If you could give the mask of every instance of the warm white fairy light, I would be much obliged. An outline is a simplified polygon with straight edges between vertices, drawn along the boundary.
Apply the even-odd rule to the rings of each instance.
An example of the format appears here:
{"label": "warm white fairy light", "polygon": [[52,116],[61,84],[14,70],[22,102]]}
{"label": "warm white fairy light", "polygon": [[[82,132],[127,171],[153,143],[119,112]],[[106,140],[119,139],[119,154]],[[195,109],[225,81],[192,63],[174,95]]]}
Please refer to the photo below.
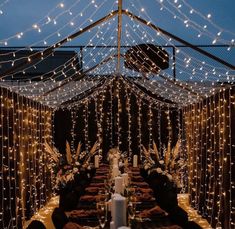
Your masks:
{"label": "warm white fairy light", "polygon": [[[221,77],[218,73],[218,69],[210,69],[211,66],[204,63],[201,63],[192,58],[185,55],[185,59],[181,60],[180,64],[177,63],[177,66],[183,74],[185,68],[188,75],[196,75],[196,77],[189,78],[193,81],[196,80],[195,85],[191,85],[186,82],[181,82],[177,79],[175,85],[171,85],[170,81],[173,78],[167,73],[163,73],[163,77],[170,77],[158,82],[156,81],[152,83],[146,80],[143,85],[150,91],[169,99],[178,103],[174,105],[168,107],[180,107],[187,104],[200,101],[200,94],[203,94],[204,88],[198,84],[197,79],[199,78],[203,84],[208,78],[213,79],[213,83],[218,82],[214,79]],[[199,170],[202,163],[202,149],[199,153],[199,158],[194,155],[190,159],[190,167],[193,169],[192,174],[192,179],[190,180],[191,188],[196,190],[194,192],[196,196],[191,202],[199,209],[200,195],[200,188],[207,190],[200,179],[203,172]],[[199,115],[201,110],[203,113],[203,103],[198,105],[193,105],[186,111],[192,116],[190,117],[195,123],[195,128],[187,133],[191,133],[190,139],[193,153],[199,150],[199,142],[203,140],[199,136],[200,127],[204,117]],[[85,90],[82,91],[82,87],[76,85],[71,92],[68,87],[62,87],[47,97],[44,97],[44,102],[56,105],[61,104],[66,101],[81,93],[85,95]],[[168,102],[162,102],[154,99],[149,96],[145,96],[144,92],[136,88],[139,88],[132,82],[123,81],[127,90],[136,95],[137,100],[140,104],[138,109],[141,109],[142,104],[147,104],[151,110],[156,106],[159,108],[159,104],[166,106]],[[89,101],[95,99],[96,95],[100,97],[99,112],[101,119],[101,127],[103,123],[104,114],[103,110],[104,96],[109,88],[107,85],[95,90],[89,97],[76,103],[77,104],[89,104]],[[33,84],[30,81],[28,87],[21,87],[22,91],[26,90],[28,94],[39,89],[37,88],[40,84],[39,95],[46,93],[43,87],[47,84],[41,75],[42,82]],[[212,111],[208,111],[207,118],[210,119],[211,115],[222,109],[222,117],[219,121],[218,129],[224,130],[226,121],[225,116],[225,99],[222,94],[223,101],[221,103],[221,108]],[[217,198],[213,191],[216,187],[212,184],[212,180],[209,181],[209,192],[207,195],[208,201],[208,214],[214,213],[212,207],[214,204],[211,199]],[[222,152],[222,157],[213,165],[211,162],[207,164],[215,167],[219,162],[219,173],[221,174],[224,172],[223,167],[228,159],[225,155],[225,151],[223,147]],[[220,177],[219,181],[220,187],[220,193],[219,208],[218,215],[221,215],[221,209],[223,200],[227,195],[221,184],[225,181]],[[105,55],[103,52],[98,53],[92,52],[85,57],[89,59],[89,55],[92,63],[97,63],[100,59],[104,59]],[[114,68],[113,64],[109,63],[93,71],[92,73],[112,72],[111,69]],[[117,129],[118,145],[121,145],[120,136],[120,123],[119,116],[122,111],[120,109],[120,103],[118,102],[118,119]],[[44,201],[43,187],[40,187],[39,194],[40,199],[38,201],[35,205],[35,209],[43,205]],[[49,91],[64,82],[67,82],[67,78],[57,84],[56,80],[57,76],[51,78],[52,84],[48,88]],[[213,141],[213,131],[211,134],[208,130],[206,133],[211,145],[205,148],[211,152],[211,147],[213,148],[215,144]],[[137,39],[134,39],[129,30],[125,42],[128,44],[137,44]],[[151,41],[155,38],[149,36],[148,33],[142,32],[139,38],[143,41]],[[170,109],[168,109],[167,117],[169,133],[169,140],[172,139],[170,114]],[[225,136],[221,132],[219,143],[220,146],[224,147]],[[38,130],[35,133],[36,139],[43,139]],[[95,82],[93,82],[88,86],[84,83],[91,91],[94,85],[95,89]],[[105,35],[97,33],[96,38],[104,39]],[[175,1],[179,10],[184,6],[177,1]],[[142,30],[140,26],[133,29],[135,33]],[[36,24],[35,28],[38,32],[41,31],[41,26]],[[211,89],[206,95],[207,97],[216,91]],[[35,114],[35,123],[42,122],[38,120],[38,114]],[[108,120],[106,120],[110,130],[111,128],[112,118],[110,118],[110,125]],[[66,72],[61,69],[61,75],[66,77]],[[166,39],[166,44],[171,44],[172,40],[170,39]],[[192,91],[190,92],[187,91],[185,85],[190,87]],[[35,149],[42,150],[42,146],[39,144]],[[95,8],[97,8],[96,1],[91,1]],[[184,24],[186,26],[191,23],[186,19]],[[20,155],[22,155],[22,160],[24,160],[22,152],[27,151],[23,148]],[[59,37],[62,35],[60,31],[55,34]],[[136,80],[135,83],[140,85],[141,80]],[[177,90],[174,89],[178,87],[177,83],[184,88],[182,90],[179,86]],[[210,161],[212,160],[212,154],[208,153]],[[161,118],[161,113],[158,111],[159,122]],[[42,119],[45,119],[44,111],[42,111]],[[190,120],[186,124],[190,130]],[[34,166],[37,166],[36,160],[36,156],[35,154]],[[23,196],[20,200],[23,206],[24,201]],[[88,64],[83,68],[88,70],[89,66]],[[210,129],[213,123],[209,119]],[[79,93],[76,93],[76,88],[80,88]],[[216,36],[221,36],[221,32],[219,31]],[[84,82],[89,79],[88,77],[84,77]],[[89,22],[93,22],[93,18],[89,18]],[[37,109],[41,110],[41,105],[38,105]],[[39,157],[38,161],[43,162],[41,157]],[[76,106],[75,103],[70,105],[70,107]],[[19,39],[25,34],[21,33]],[[95,40],[88,41],[93,44]],[[48,21],[54,20],[58,20],[49,18]],[[147,23],[148,24],[152,23],[150,19]],[[197,72],[204,71],[201,75]],[[85,116],[86,121],[88,124],[88,118]],[[111,35],[109,41],[113,40]],[[99,89],[103,90],[101,95]],[[23,117],[26,117],[27,115],[23,113]],[[161,143],[161,137],[159,137],[160,145]],[[146,11],[141,9],[143,14]],[[19,118],[22,114],[19,111]],[[208,173],[211,175],[208,166],[208,168]],[[43,40],[47,43],[47,38]],[[127,73],[131,71],[123,70]],[[141,133],[141,123],[139,126]],[[42,166],[38,168],[42,171]],[[218,222],[221,218],[217,217]],[[32,60],[29,56],[29,62]],[[71,65],[70,69],[75,67]],[[86,109],[88,112],[88,105],[87,105]],[[128,130],[129,128],[129,119],[128,121]],[[27,158],[29,156],[27,152],[26,154]],[[218,39],[219,38],[215,38],[217,43]],[[21,124],[20,128],[25,125]],[[181,57],[177,57],[177,61]],[[230,80],[230,76],[228,76],[228,80]],[[196,95],[192,92],[196,91]],[[101,134],[104,130],[100,130]],[[84,142],[88,142],[88,138]],[[141,116],[140,111],[138,116]],[[140,143],[141,141],[141,134],[140,136]],[[35,184],[37,186],[37,179]],[[119,98],[119,92],[118,94],[118,100]],[[101,103],[103,107],[100,107]],[[115,48],[113,54],[116,50]],[[176,52],[180,50],[177,49]],[[23,189],[25,189],[23,184]],[[37,189],[35,189],[36,193]]]}
{"label": "warm white fairy light", "polygon": [[[147,15],[148,20],[151,20],[150,16],[145,12],[144,13],[146,17]],[[149,32],[147,30],[143,28],[143,29],[141,30],[144,34],[146,30],[147,34]],[[173,46],[175,45],[171,42],[170,41],[170,45],[174,45]],[[177,60],[177,65],[179,61],[182,61],[180,60],[181,59]],[[135,5],[132,6],[136,9],[137,9],[135,6]],[[152,41],[154,41],[156,40],[152,38]],[[168,43],[170,40],[169,38]],[[195,57],[194,59],[196,60]],[[207,65],[209,66],[208,63]],[[148,40],[147,42],[149,42]],[[138,27],[137,26],[137,28],[138,28]]]}
{"label": "warm white fairy light", "polygon": [[114,99],[113,94],[113,88],[111,84],[109,91],[110,95],[110,131],[109,129],[110,133],[110,145],[112,149],[114,147],[113,138],[113,97]]}
{"label": "warm white fairy light", "polygon": [[[88,45],[89,45],[89,44],[88,43]],[[69,61],[68,60],[68,62],[69,62]],[[58,68],[59,68],[59,67],[58,66]]]}
{"label": "warm white fairy light", "polygon": [[142,121],[142,117],[141,113],[142,107],[141,100],[139,99],[137,100],[138,108],[138,114],[137,118],[138,126],[138,136],[137,134],[138,140],[138,144],[140,152],[141,152],[142,138],[142,129],[141,125]]}
{"label": "warm white fairy light", "polygon": [[130,99],[131,95],[128,91],[128,90],[125,85],[126,97],[126,106],[128,118],[128,155],[131,159],[132,157],[132,142],[131,133],[132,127],[132,123],[131,118],[132,120],[131,111],[131,101]]}
{"label": "warm white fairy light", "polygon": [[89,144],[89,134],[88,136],[89,130],[89,124],[88,120],[89,116],[88,115],[88,108],[89,104],[88,101],[89,100],[85,101],[83,113],[84,125],[85,125],[84,130],[84,138],[85,144],[84,142],[86,151],[87,153],[90,149]]}
{"label": "warm white fairy light", "polygon": [[[185,66],[184,61],[181,65],[182,60],[180,59],[182,58],[177,55],[176,56],[177,64],[177,68],[181,67],[182,65],[182,70],[180,71],[188,74],[190,77],[190,79],[193,72],[189,72],[187,73],[187,69],[189,67],[185,68],[184,64]],[[201,61],[192,57],[188,56],[188,54],[181,52],[183,54],[187,56],[186,61],[189,59],[192,59],[196,61],[192,63],[196,66],[193,66],[193,70],[198,69],[199,69],[199,66],[201,66]],[[213,69],[213,71],[211,71],[210,69],[206,70],[212,73],[210,77],[214,75],[216,72],[214,71],[215,67],[207,64],[203,63],[204,67],[204,69],[206,69],[205,67],[208,67]],[[217,68],[217,74],[214,78],[217,76],[217,80],[219,75],[220,78],[223,75],[225,75],[225,71],[227,71],[227,69],[223,68],[224,69],[224,73],[220,72],[220,68]],[[147,37],[146,36],[147,33],[148,35],[148,31],[146,32],[144,27],[141,25],[139,26],[144,29],[140,29],[138,25],[137,28],[142,33],[146,34],[143,37]],[[206,77],[204,76],[208,74],[209,73],[205,73],[205,75],[202,75],[202,73],[201,72],[197,72],[197,76],[200,76],[201,74],[203,78],[207,78],[207,75]],[[154,41],[153,36],[152,38],[150,34],[150,36],[152,41]],[[131,43],[134,38],[130,38]],[[171,45],[175,46],[174,45],[171,41],[170,44]],[[133,30],[131,25],[129,28],[132,30]],[[180,51],[178,50],[180,49],[176,48],[177,51],[176,52]],[[136,31],[134,29],[135,34],[137,35]],[[150,43],[148,42],[150,41],[146,40],[147,43]],[[165,39],[163,35],[162,38],[164,38]],[[188,66],[187,62],[186,65],[187,66]],[[195,73],[194,71],[194,73],[195,76]],[[222,78],[221,80],[223,80]],[[201,70],[201,67],[200,68]]]}
{"label": "warm white fairy light", "polygon": [[[53,12],[57,10],[58,6],[57,6],[53,8],[47,13],[47,15],[43,17],[43,18],[36,22],[32,25],[32,28],[28,28],[23,31],[23,33],[30,32],[33,27],[35,29],[34,25],[37,25],[37,27],[39,26],[41,28],[47,25],[52,21],[51,16]],[[66,14],[67,10],[71,10],[71,8],[75,7],[80,1],[81,0],[77,0],[75,3],[70,6],[71,7],[61,13],[56,14],[58,15],[52,16],[56,19],[53,19],[55,25],[56,23],[57,25],[56,20],[57,19],[65,14]],[[4,41],[9,41],[15,37],[14,34],[13,36],[6,38],[0,41],[0,43]],[[39,41],[38,43],[30,45],[28,46],[32,46],[38,44],[39,44]],[[62,3],[58,5],[64,6],[64,5],[63,1]]]}
{"label": "warm white fairy light", "polygon": [[71,112],[71,119],[72,123],[71,134],[71,141],[70,145],[72,152],[75,152],[75,144],[74,146],[75,140],[75,135],[76,137],[75,131],[76,121],[76,117],[75,110],[72,109]]}
{"label": "warm white fairy light", "polygon": [[[193,17],[192,17],[194,14],[200,16],[202,21],[203,19],[220,33],[223,33],[222,32],[235,36],[233,32],[225,30],[214,23],[213,23],[211,19],[212,15],[210,13],[205,16],[203,15],[198,11],[192,8],[186,1],[182,1],[183,5],[181,4],[175,4],[168,0],[163,1],[159,0],[155,0],[162,6],[162,11],[163,9],[165,10],[172,15],[174,19],[178,19],[184,23],[185,19],[188,21],[187,26],[188,27],[190,27],[198,32],[200,35],[203,34],[211,38],[216,37],[217,34],[210,31],[207,28],[207,24],[206,27],[202,28],[200,22],[195,21]],[[226,44],[230,44],[231,43],[229,40],[220,38],[220,41]],[[185,11],[185,5],[188,9],[188,16],[187,13],[187,8]],[[180,9],[184,6],[184,11]]]}
{"label": "warm white fairy light", "polygon": [[149,149],[152,148],[153,136],[152,130],[153,130],[152,124],[153,120],[152,105],[153,104],[149,103],[148,110],[148,124],[149,138],[149,142],[148,147]]}
{"label": "warm white fairy light", "polygon": [[[230,141],[231,143],[231,135],[229,134],[231,130],[231,118],[230,111],[232,104],[230,98],[231,98],[230,89],[225,90],[221,90],[221,92],[209,98],[199,106],[195,104],[189,107],[184,113],[186,117],[186,124],[188,136],[190,159],[189,165],[191,166],[190,181],[190,191],[197,195],[191,200],[194,206],[201,210],[202,208],[202,214],[210,219],[210,223],[216,227],[214,228],[225,227],[230,227],[232,220],[232,216],[229,214],[229,223],[222,222],[222,210],[230,212],[232,207],[231,204],[231,187],[225,191],[225,187],[230,185],[224,183],[225,181],[225,169],[228,169],[230,175],[231,173],[231,165],[227,164],[230,160],[230,153],[227,153],[226,149],[230,152],[231,148]],[[201,185],[195,186],[195,185],[194,181],[199,181]],[[206,196],[204,198],[200,197],[202,193]],[[199,201],[204,205],[198,206]],[[197,147],[197,144],[202,144],[201,147]],[[204,174],[204,180],[202,180],[202,174]],[[207,141],[206,143],[204,140],[204,136]],[[200,173],[198,170],[200,167]]]}
{"label": "warm white fairy light", "polygon": [[[1,118],[1,128],[4,123],[7,123],[8,131],[4,133],[7,135],[1,135],[2,146],[4,150],[8,147],[9,151],[7,157],[1,157],[8,169],[8,173],[4,172],[1,178],[5,181],[9,180],[9,187],[5,183],[2,190],[9,188],[9,192],[8,191],[9,198],[3,193],[2,197],[6,204],[9,203],[9,208],[10,212],[8,211],[11,217],[13,227],[21,225],[25,218],[25,212],[26,204],[25,206],[26,196],[28,196],[27,200],[30,204],[31,211],[34,209],[35,204],[39,203],[43,204],[45,202],[44,195],[44,191],[45,185],[42,178],[36,177],[36,174],[31,169],[39,169],[42,173],[42,168],[47,165],[42,161],[41,165],[35,162],[41,157],[37,158],[35,157],[43,154],[42,143],[38,150],[37,156],[33,148],[35,145],[34,141],[44,141],[44,137],[43,134],[46,134],[42,120],[45,120],[44,107],[38,106],[42,114],[40,121],[38,117],[38,123],[34,124],[33,120],[35,120],[35,109],[36,103],[23,98],[10,92],[5,89],[1,89],[1,108],[0,112]],[[32,203],[31,199],[31,192],[29,191],[29,183],[27,183],[26,176],[32,181],[36,180],[40,187],[40,196],[36,197]],[[32,132],[29,136],[29,131],[34,131],[37,134],[35,139],[29,141],[28,139],[34,136]],[[4,217],[4,212],[2,208],[0,211],[1,218]],[[33,161],[28,158],[32,156],[34,157]],[[4,226],[5,217],[1,222]],[[21,182],[19,182],[17,177],[21,177]],[[14,200],[14,209],[11,207]],[[12,130],[13,135],[10,134],[9,130]],[[35,163],[33,167],[31,167],[31,163]],[[11,147],[10,141],[14,143]],[[47,115],[51,115],[48,112]],[[5,207],[5,204],[1,205]],[[38,111],[37,115],[39,115]],[[7,158],[7,165],[6,163]]]}
{"label": "warm white fairy light", "polygon": [[116,131],[117,139],[117,143],[118,149],[119,149],[122,143],[121,140],[121,133],[120,135],[121,131],[120,119],[120,115],[122,111],[121,103],[120,98],[120,83],[118,80],[116,86],[116,90],[117,106],[117,120],[116,125],[117,125],[116,129],[117,133]]}
{"label": "warm white fairy light", "polygon": [[[40,43],[43,42],[44,44],[46,39],[47,40],[53,36],[58,34],[58,32],[63,31],[61,30],[65,28],[69,25],[72,25],[69,23],[70,22],[66,23],[62,26],[61,25],[60,29],[47,36],[42,40],[40,42],[36,42],[30,45],[29,47],[31,47]],[[95,15],[105,3],[107,0],[103,2],[101,2],[103,3],[99,5],[101,6],[94,11],[92,13],[89,18],[91,18],[95,16]],[[71,20],[75,20],[79,15],[77,13],[73,19]],[[87,5],[88,6],[84,8],[83,11],[88,8],[91,4],[91,3]],[[81,28],[85,23],[85,21],[84,21],[80,24]],[[77,28],[73,30],[70,34],[72,34],[72,33],[77,31]],[[20,39],[22,35],[24,34],[22,33],[18,33]],[[18,60],[23,59],[22,57],[20,58],[15,59],[15,61]],[[11,52],[4,54],[0,54],[3,55],[9,55],[10,53]],[[23,49],[20,49],[15,52],[16,53],[18,52]],[[56,24],[56,20],[54,20],[54,24]],[[38,26],[36,23],[37,27],[38,29]],[[31,49],[33,48],[29,48]],[[9,59],[8,61],[10,61]]]}

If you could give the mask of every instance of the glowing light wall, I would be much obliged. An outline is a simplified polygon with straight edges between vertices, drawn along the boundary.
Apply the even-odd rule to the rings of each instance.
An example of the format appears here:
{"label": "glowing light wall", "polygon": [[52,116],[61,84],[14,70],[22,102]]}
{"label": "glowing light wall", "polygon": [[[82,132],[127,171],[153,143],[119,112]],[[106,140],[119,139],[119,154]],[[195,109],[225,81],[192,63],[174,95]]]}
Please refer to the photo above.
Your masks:
{"label": "glowing light wall", "polygon": [[235,176],[234,172],[235,146],[235,135],[234,131],[235,121],[235,87],[228,89],[223,89],[218,93],[209,98],[191,106],[187,107],[184,111],[186,130],[189,165],[189,191],[191,199],[191,204],[204,216],[208,219],[213,228],[234,228],[235,216]]}
{"label": "glowing light wall", "polygon": [[22,228],[23,222],[36,212],[39,208],[43,206],[51,196],[51,172],[48,166],[50,159],[46,153],[43,145],[46,140],[49,142],[51,141],[51,110],[47,107],[2,88],[0,88],[0,175],[0,228]]}

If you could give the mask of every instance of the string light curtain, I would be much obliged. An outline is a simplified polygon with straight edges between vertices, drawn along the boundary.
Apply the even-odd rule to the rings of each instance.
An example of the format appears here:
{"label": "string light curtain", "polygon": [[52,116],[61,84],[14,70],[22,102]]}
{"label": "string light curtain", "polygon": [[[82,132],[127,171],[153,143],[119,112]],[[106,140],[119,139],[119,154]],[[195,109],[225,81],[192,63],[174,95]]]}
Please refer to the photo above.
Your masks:
{"label": "string light curtain", "polygon": [[[181,135],[182,130],[181,111],[177,108],[166,105],[164,102],[155,100],[142,92],[135,90],[122,79],[113,78],[110,84],[106,87],[104,87],[92,96],[89,95],[86,99],[65,104],[61,108],[56,110],[54,118],[55,118],[54,126],[55,132],[55,144],[58,148],[60,152],[65,152],[65,146],[62,142],[68,141],[75,142],[75,147],[81,141],[83,150],[86,150],[87,141],[91,146],[98,139],[102,140],[101,148],[104,158],[111,146],[116,147],[120,147],[121,152],[127,152],[128,157],[134,154],[141,154],[141,143],[147,148],[152,147],[153,141],[155,141],[161,154],[163,154],[164,145],[166,147],[170,140],[173,147]],[[69,119],[64,126],[61,120],[65,120],[65,117]],[[84,112],[89,114],[88,118],[83,117]],[[79,114],[70,116],[71,113]]]}
{"label": "string light curtain", "polygon": [[189,191],[192,206],[198,210],[200,214],[206,217],[213,228],[234,228],[235,216],[235,205],[234,201],[235,197],[234,174],[234,131],[232,128],[235,124],[235,89],[234,87],[230,89],[221,89],[221,92],[214,95],[198,103],[189,106],[184,109],[183,113],[185,120],[189,166]]}
{"label": "string light curtain", "polygon": [[44,206],[51,196],[52,192],[52,175],[50,167],[51,157],[44,151],[44,141],[51,142],[51,116],[52,110],[47,107],[10,91],[6,89],[0,88],[0,139],[1,156],[0,165],[0,224],[0,228],[22,228],[24,221],[28,219],[40,208]]}

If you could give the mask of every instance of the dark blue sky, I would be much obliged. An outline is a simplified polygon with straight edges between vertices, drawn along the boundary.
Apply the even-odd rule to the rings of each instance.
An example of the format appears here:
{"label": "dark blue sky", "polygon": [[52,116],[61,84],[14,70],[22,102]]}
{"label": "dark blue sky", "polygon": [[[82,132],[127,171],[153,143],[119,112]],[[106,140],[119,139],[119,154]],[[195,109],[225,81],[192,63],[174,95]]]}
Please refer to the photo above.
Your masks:
{"label": "dark blue sky", "polygon": [[[55,0],[51,1],[45,0],[11,0],[0,8],[4,12],[0,17],[0,40],[3,40],[8,37],[32,27],[33,24],[44,17],[50,10],[58,5],[62,1]],[[209,12],[212,16],[212,20],[218,25],[235,33],[235,0],[186,0],[185,1],[193,6],[197,10],[206,16]],[[144,6],[145,10],[154,21],[158,25],[169,31],[186,38],[192,38],[190,34],[191,33],[190,29],[186,30],[183,27],[182,23],[178,23],[177,20],[173,20],[170,14],[166,10],[160,11],[160,7],[159,0],[141,0],[137,1],[123,0],[124,8],[127,8],[137,13],[136,9],[140,9],[138,2]],[[24,44],[26,45],[35,41],[35,35],[31,33],[20,40],[14,39],[9,42],[9,45],[20,44]],[[107,14],[112,5],[115,0],[110,0],[103,5],[94,19],[98,18],[103,15]],[[80,0],[80,2],[71,10],[74,15],[87,6],[90,0]],[[70,17],[68,14],[61,17],[62,19],[58,22],[58,26],[54,26],[54,28],[46,29],[41,33],[45,35],[56,29],[64,23]],[[77,1],[73,0],[66,0],[64,8],[55,10],[51,15],[55,15],[62,12]],[[181,10],[185,12],[187,8],[182,4]],[[197,18],[190,15],[199,23],[204,23]],[[100,0],[96,0],[97,5],[104,1]],[[135,8],[131,6],[130,2],[134,2]],[[91,13],[92,8],[90,7],[87,16]],[[4,0],[0,0],[0,7],[4,2]],[[232,35],[225,38],[232,39]],[[162,2],[167,5],[167,0]],[[174,3],[174,0],[168,0],[170,2]],[[182,2],[178,0],[178,4]],[[203,38],[199,43],[203,42]],[[144,17],[144,14],[140,14]],[[80,22],[79,18],[77,21]]]}
{"label": "dark blue sky", "polygon": [[[58,6],[62,1],[55,0],[51,1],[47,0],[10,0],[6,5],[2,4],[6,1],[0,0],[0,10],[4,13],[0,15],[0,33],[1,47],[7,41],[9,46],[21,45],[28,46],[33,44],[42,45],[46,40],[47,44],[52,44],[60,39],[77,30],[81,27],[88,26],[91,22],[86,19],[94,13],[96,9],[92,0],[66,0],[62,8]],[[189,9],[184,2],[189,3],[196,11],[200,12],[205,16],[211,14],[211,20],[220,27],[235,33],[235,0],[163,0],[163,10],[161,10],[161,0],[123,0],[123,6],[131,11],[147,20],[149,16],[152,22],[158,26],[182,38],[195,44],[211,44],[216,37],[215,36],[220,30],[211,25],[208,21],[202,19],[193,12],[193,14],[189,14]],[[202,33],[201,37],[197,38],[199,33],[190,26],[186,28],[184,22],[174,18],[169,12],[170,9],[173,13],[178,12],[172,7],[175,6],[182,12],[188,16],[199,25],[203,26],[207,25],[208,31],[213,35],[210,37],[206,36]],[[93,21],[105,15],[112,9],[116,9],[117,5],[114,0],[97,0],[93,1],[98,5],[97,13],[92,17]],[[70,44],[82,45],[87,44],[89,40],[97,30],[97,28],[90,33],[87,33],[80,37]],[[229,53],[225,49],[214,52],[231,62],[235,63],[234,48]],[[134,43],[141,43],[141,37],[140,32],[143,28],[139,28],[139,35],[132,30],[128,32],[132,35],[129,41],[135,39]],[[221,37],[226,44],[233,39],[235,39],[235,35],[222,31]],[[32,29],[32,25],[36,23],[39,25],[50,20],[45,16],[49,16],[52,21],[45,26],[40,27],[41,31],[39,34],[36,29]],[[110,32],[115,29],[116,22],[112,23],[110,31],[104,35],[104,44],[106,39],[110,38]],[[123,44],[129,43],[125,36],[126,27],[123,30]],[[124,17],[123,22],[130,26],[133,24],[128,18]],[[24,31],[22,38],[18,39],[16,35]],[[53,21],[57,14],[63,15],[56,19],[56,26]],[[165,41],[160,39],[155,42],[164,44]],[[55,35],[49,38],[46,37],[55,31]],[[66,23],[71,23],[71,20],[74,25],[69,25],[63,28]],[[102,31],[107,25],[98,29]],[[116,44],[116,39],[114,39],[112,44]],[[54,10],[48,14],[49,11],[54,8]],[[83,12],[82,17],[78,15]],[[154,36],[157,34],[149,32]],[[28,28],[31,31],[25,32]],[[6,39],[13,36],[15,36],[11,39]],[[144,12],[140,11],[144,7]],[[97,40],[93,39],[94,44]],[[42,19],[41,23],[37,22]],[[219,40],[216,44],[220,44]],[[73,5],[75,6],[68,10]],[[64,10],[67,13],[63,14]],[[99,39],[98,44],[101,44]]]}

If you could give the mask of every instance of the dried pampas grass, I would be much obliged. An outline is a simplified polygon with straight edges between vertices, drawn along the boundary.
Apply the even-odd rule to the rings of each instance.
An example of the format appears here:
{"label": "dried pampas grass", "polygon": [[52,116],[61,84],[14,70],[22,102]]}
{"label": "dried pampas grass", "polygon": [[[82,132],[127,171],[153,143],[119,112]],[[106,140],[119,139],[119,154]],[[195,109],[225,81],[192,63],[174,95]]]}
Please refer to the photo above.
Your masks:
{"label": "dried pampas grass", "polygon": [[70,164],[72,163],[72,158],[70,146],[68,141],[66,139],[66,153],[67,163]]}
{"label": "dried pampas grass", "polygon": [[80,141],[77,147],[77,150],[75,156],[74,160],[75,158],[75,161],[78,161],[79,156],[81,152],[81,147],[82,145]]}
{"label": "dried pampas grass", "polygon": [[155,154],[157,162],[158,161],[160,160],[158,149],[156,144],[154,140],[153,143],[153,151]]}
{"label": "dried pampas grass", "polygon": [[56,151],[45,141],[44,146],[45,146],[45,150],[50,154],[52,158],[56,163],[59,162],[59,153]]}

